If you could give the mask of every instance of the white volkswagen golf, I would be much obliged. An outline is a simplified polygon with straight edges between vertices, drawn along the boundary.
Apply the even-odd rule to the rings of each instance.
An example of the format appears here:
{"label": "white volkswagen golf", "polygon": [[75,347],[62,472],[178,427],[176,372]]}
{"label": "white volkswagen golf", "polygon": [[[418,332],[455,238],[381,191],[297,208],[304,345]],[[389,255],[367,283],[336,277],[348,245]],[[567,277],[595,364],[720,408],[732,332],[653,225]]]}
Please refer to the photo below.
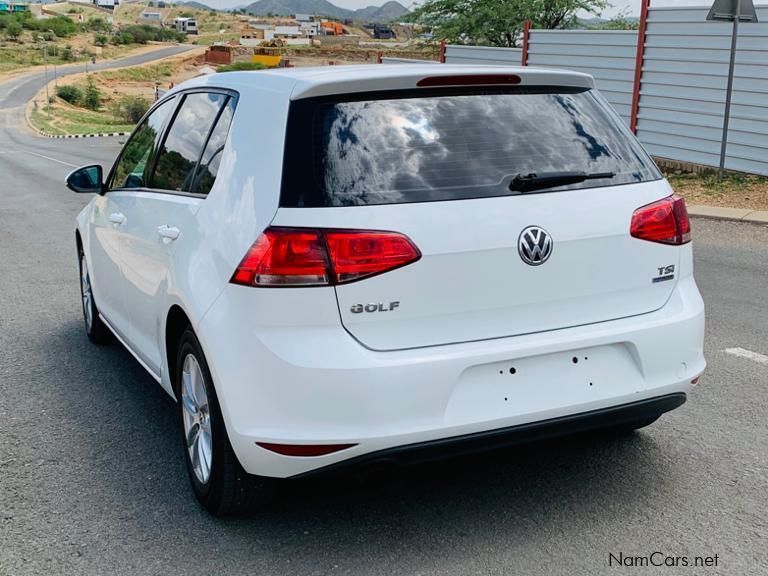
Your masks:
{"label": "white volkswagen golf", "polygon": [[73,171],[66,183],[75,192],[97,192],[78,217],[76,227],[85,326],[90,339],[101,344],[114,335],[177,401],[183,449],[196,498],[215,514],[228,513],[264,498],[271,479],[302,476],[351,464],[383,460],[419,461],[595,428],[639,429],[682,404],[703,370],[704,307],[692,274],[690,227],[685,205],[586,74],[549,70],[432,65],[381,65],[217,74],[183,83],[156,104],[137,127],[104,179],[100,165]]}

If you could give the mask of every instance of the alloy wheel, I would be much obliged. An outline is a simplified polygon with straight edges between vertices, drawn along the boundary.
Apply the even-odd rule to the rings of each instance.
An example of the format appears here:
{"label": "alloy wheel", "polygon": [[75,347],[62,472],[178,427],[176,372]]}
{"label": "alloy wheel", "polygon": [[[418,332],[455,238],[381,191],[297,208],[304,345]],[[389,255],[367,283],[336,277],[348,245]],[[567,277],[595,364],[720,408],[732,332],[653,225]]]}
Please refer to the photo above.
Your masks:
{"label": "alloy wheel", "polygon": [[93,321],[93,299],[89,275],[86,260],[84,254],[81,257],[81,292],[84,317],[88,332],[92,331]]}
{"label": "alloy wheel", "polygon": [[185,438],[191,464],[196,477],[201,484],[205,484],[210,480],[212,457],[212,441],[210,411],[203,373],[197,360],[193,354],[188,354],[184,359],[182,367],[182,393],[181,397]]}

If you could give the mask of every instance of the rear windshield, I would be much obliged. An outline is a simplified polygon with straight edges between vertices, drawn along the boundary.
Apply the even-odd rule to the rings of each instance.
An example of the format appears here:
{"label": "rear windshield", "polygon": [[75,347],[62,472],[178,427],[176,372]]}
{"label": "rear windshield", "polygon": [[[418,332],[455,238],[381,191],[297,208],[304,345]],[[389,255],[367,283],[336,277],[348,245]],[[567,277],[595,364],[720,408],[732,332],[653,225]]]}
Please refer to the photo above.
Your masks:
{"label": "rear windshield", "polygon": [[611,107],[595,91],[565,88],[527,89],[499,92],[408,92],[300,100],[292,103],[288,124],[281,201],[283,207],[332,207],[440,201],[519,194],[508,189],[513,176],[534,173],[573,171],[615,174],[612,178],[595,179],[538,191],[547,192],[644,182],[661,178],[658,169]]}

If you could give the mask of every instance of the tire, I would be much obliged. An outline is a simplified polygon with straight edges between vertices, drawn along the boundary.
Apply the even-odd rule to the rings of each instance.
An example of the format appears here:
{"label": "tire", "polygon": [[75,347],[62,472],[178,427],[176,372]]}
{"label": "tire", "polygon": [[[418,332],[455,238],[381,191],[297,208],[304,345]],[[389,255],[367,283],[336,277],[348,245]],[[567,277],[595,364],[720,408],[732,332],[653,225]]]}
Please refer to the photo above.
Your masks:
{"label": "tire", "polygon": [[177,356],[176,373],[180,435],[186,466],[193,491],[198,501],[213,515],[220,516],[250,512],[266,503],[271,495],[272,479],[249,475],[241,466],[229,441],[209,369],[199,342],[191,329],[187,327],[180,340]]}
{"label": "tire", "polygon": [[83,249],[78,245],[78,256],[80,276],[80,286],[82,309],[86,333],[90,341],[98,345],[105,345],[111,343],[113,338],[111,332],[102,321],[93,295],[89,270]]}

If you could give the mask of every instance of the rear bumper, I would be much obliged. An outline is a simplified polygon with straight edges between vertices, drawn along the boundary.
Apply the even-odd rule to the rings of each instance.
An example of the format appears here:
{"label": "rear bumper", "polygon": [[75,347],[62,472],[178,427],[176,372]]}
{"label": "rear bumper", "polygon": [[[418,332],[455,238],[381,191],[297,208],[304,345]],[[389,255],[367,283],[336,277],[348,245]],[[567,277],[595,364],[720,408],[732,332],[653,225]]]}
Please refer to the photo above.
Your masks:
{"label": "rear bumper", "polygon": [[[690,392],[691,380],[703,373],[704,306],[692,276],[681,278],[664,308],[641,316],[524,336],[392,352],[375,352],[360,345],[339,325],[338,316],[328,315],[328,325],[303,326],[264,325],[271,310],[254,308],[252,288],[229,285],[201,321],[196,330],[207,357],[232,445],[243,467],[250,473],[276,477],[292,477],[350,460],[417,445],[514,429],[601,411],[601,418],[624,417],[611,409]],[[354,444],[349,448],[321,457],[285,457],[257,446],[256,442],[279,444]],[[312,291],[313,296],[323,298],[323,288]],[[291,298],[291,293],[280,291],[280,297]]]}
{"label": "rear bumper", "polygon": [[350,467],[381,463],[411,465],[489,451],[596,430],[618,426],[655,418],[684,404],[686,400],[686,393],[675,393],[627,404],[494,430],[395,447],[362,455],[301,474],[293,478],[301,478],[318,474],[333,473]]}

